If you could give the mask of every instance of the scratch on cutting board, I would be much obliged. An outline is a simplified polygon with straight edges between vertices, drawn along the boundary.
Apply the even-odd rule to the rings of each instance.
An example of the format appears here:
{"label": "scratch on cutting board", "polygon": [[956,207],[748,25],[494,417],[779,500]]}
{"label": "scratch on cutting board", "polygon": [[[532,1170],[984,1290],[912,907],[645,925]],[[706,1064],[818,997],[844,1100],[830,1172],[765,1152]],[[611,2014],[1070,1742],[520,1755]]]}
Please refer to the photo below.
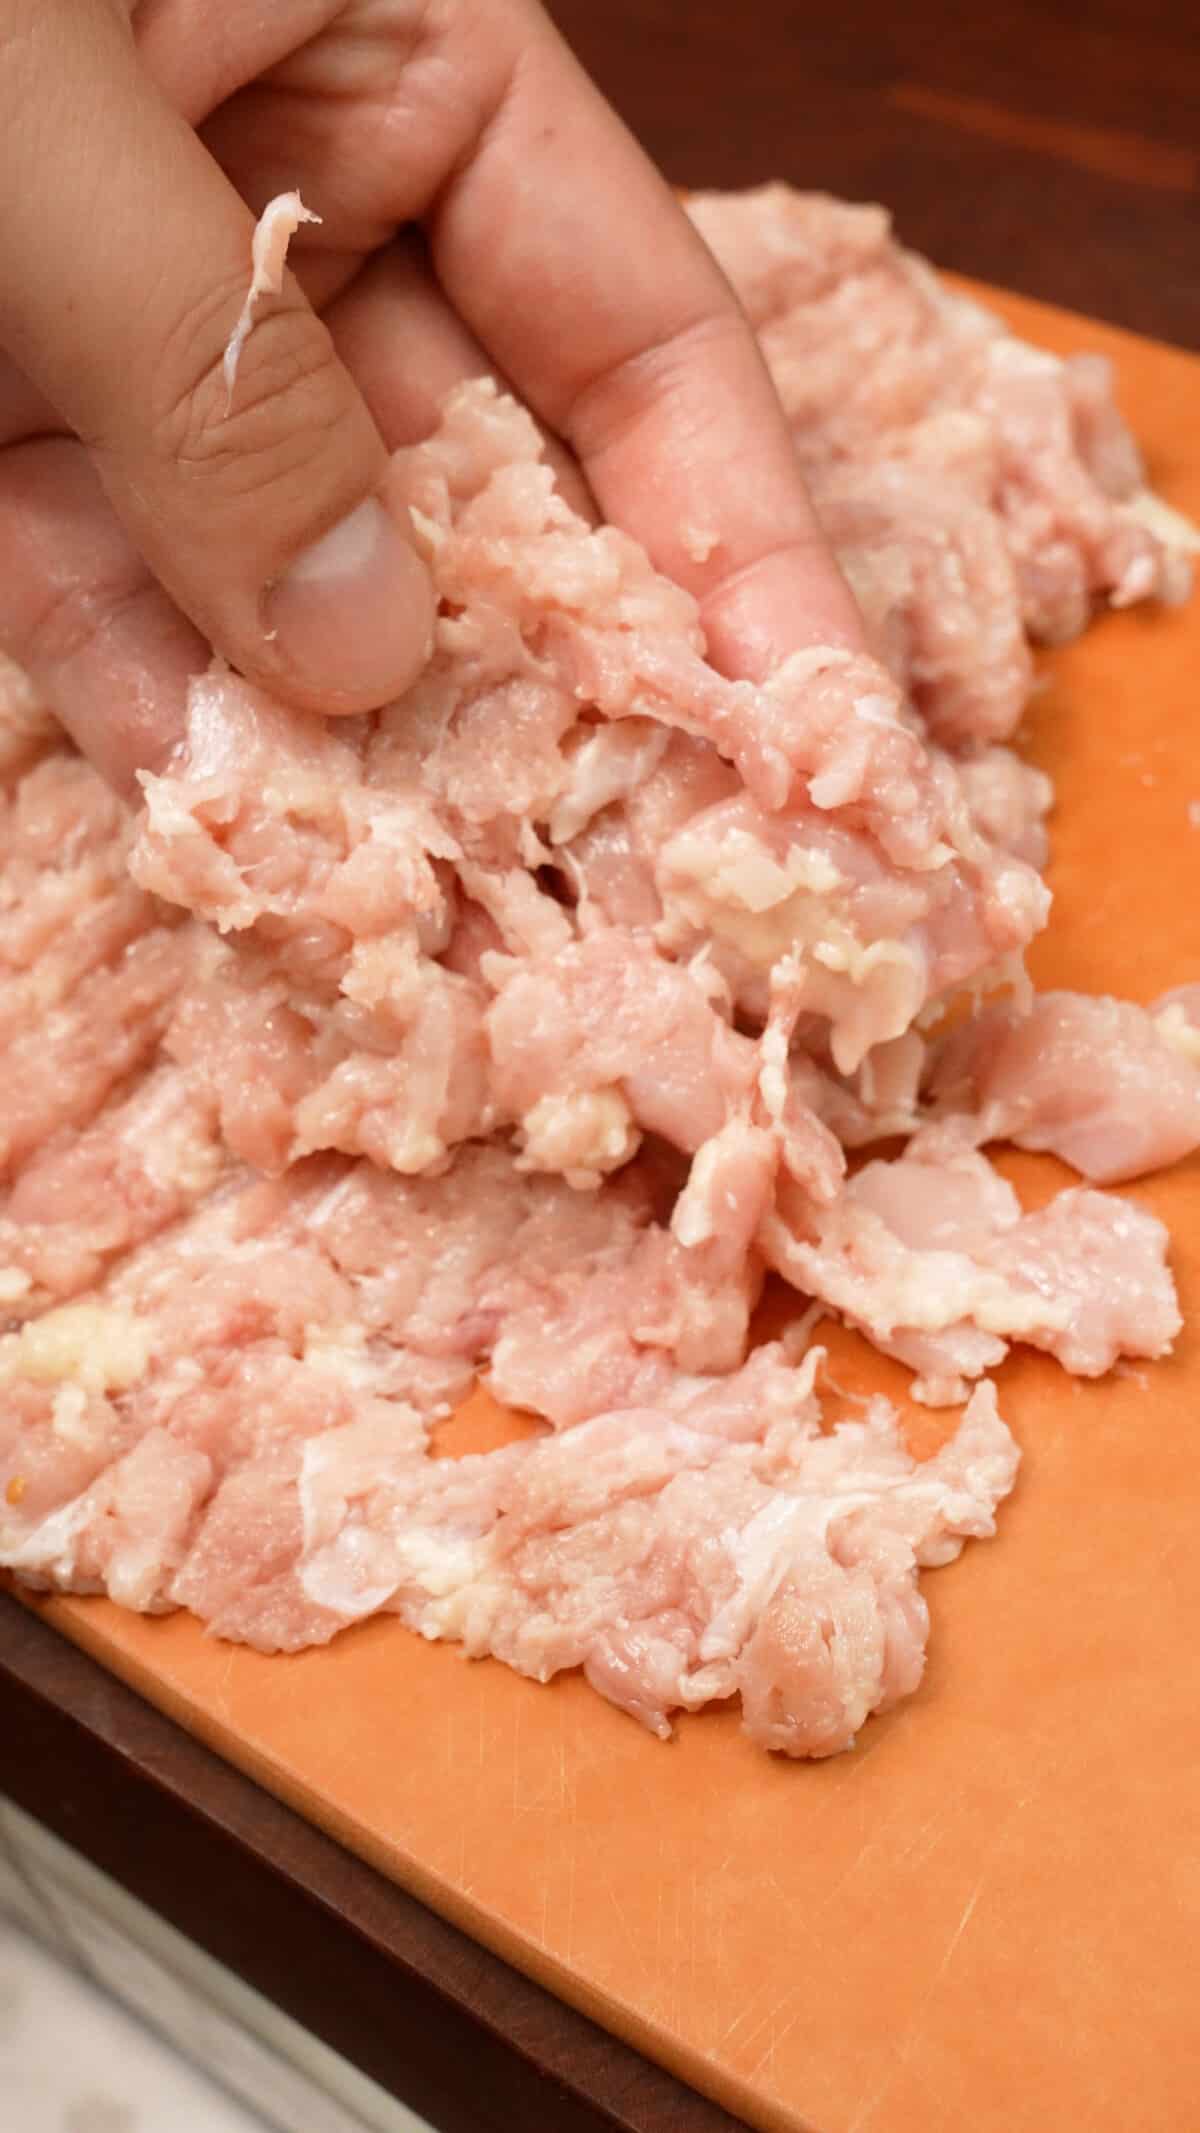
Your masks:
{"label": "scratch on cutting board", "polygon": [[642,1962],[643,1952],[640,1937],[635,1931],[618,1896],[615,1882],[610,1879],[607,1884],[607,1894],[612,1910],[622,1929],[632,1955]]}
{"label": "scratch on cutting board", "polygon": [[[740,2040],[739,2051],[747,2068],[746,2079],[753,2079],[772,2062],[779,2039],[792,2028],[799,2017],[799,2009],[792,2013],[797,1998],[795,1985],[789,1985],[758,2017]],[[765,2031],[767,2035],[766,2045],[752,2064],[747,2065],[745,2056]],[[785,2010],[788,2017],[780,2028],[780,2017],[785,2015]]]}
{"label": "scratch on cutting board", "polygon": [[565,1958],[568,1964],[572,1962],[574,1955],[574,1929],[576,1905],[576,1889],[577,1857],[575,1848],[571,1847],[568,1852],[567,1863],[567,1908],[565,1934]]}
{"label": "scratch on cutting board", "polygon": [[864,2101],[848,2129],[848,2133],[859,2133],[907,2063],[919,2038],[928,2006],[948,1970],[975,1911],[991,1863],[990,1859],[982,1868],[947,1943],[944,1953],[925,1990],[883,2079]]}
{"label": "scratch on cutting board", "polygon": [[947,1946],[946,1952],[935,1976],[935,1983],[944,1975],[978,1902],[983,1880],[982,1874],[964,1908],[958,1923],[951,1936]]}
{"label": "scratch on cutting board", "polygon": [[764,2006],[767,1997],[776,1981],[770,1978],[757,1988],[726,2028],[719,2041],[723,2054],[739,2031],[738,2050],[741,2055],[751,2048],[766,2027],[775,2023],[785,2008],[789,2007],[795,1997],[795,1987],[790,1983]]}
{"label": "scratch on cutting board", "polygon": [[[781,2026],[773,2029],[770,2041],[764,2054],[749,2072],[747,2078],[752,2081],[769,2072],[773,2074],[776,2053],[799,2022],[805,2008],[801,2004]],[[781,2004],[781,2008],[795,1997],[789,1993],[787,2000]]]}
{"label": "scratch on cutting board", "polygon": [[[736,2012],[718,2040],[720,2048],[724,2053],[737,2034],[750,2019],[765,1995],[765,1987],[760,1986]],[[756,2035],[763,2019],[760,2015],[753,2029],[746,2033],[750,2037]]]}
{"label": "scratch on cutting board", "polygon": [[948,1818],[949,1811],[945,1802],[939,1802],[930,1816],[903,1841],[898,1842],[894,1836],[895,1818],[884,1821],[866,1834],[854,1858],[822,1893],[819,1900],[810,1908],[810,1921],[823,1916],[837,1901],[858,1874],[881,1854],[894,1864],[907,1858],[920,1847],[919,1859],[935,1847],[940,1829]]}
{"label": "scratch on cutting board", "polygon": [[518,1700],[514,1716],[512,1755],[512,1793],[511,1804],[513,1820],[516,1820],[523,1798],[521,1742],[522,1703]]}

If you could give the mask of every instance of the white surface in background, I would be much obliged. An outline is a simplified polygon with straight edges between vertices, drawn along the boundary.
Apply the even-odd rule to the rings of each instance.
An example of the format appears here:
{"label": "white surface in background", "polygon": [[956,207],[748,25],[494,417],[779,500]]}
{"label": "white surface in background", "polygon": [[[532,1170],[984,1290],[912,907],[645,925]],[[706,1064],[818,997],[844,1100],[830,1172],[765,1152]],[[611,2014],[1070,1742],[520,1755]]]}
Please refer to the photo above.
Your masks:
{"label": "white surface in background", "polygon": [[0,1797],[0,2133],[283,2133],[433,2133],[427,2124],[30,1817]]}
{"label": "white surface in background", "polygon": [[15,1925],[0,1920],[0,2118],[7,2133],[185,2133],[264,2133],[263,2121],[218,2089],[86,1979],[72,1971]]}

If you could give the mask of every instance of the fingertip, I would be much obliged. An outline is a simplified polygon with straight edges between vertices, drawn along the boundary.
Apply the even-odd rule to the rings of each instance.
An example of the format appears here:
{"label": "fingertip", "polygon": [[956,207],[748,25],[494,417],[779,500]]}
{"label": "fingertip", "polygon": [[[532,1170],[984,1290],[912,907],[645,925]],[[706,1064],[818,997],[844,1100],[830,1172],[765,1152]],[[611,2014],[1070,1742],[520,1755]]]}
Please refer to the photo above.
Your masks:
{"label": "fingertip", "polygon": [[763,681],[794,653],[817,646],[840,647],[858,653],[868,650],[865,625],[852,592],[832,556],[817,544],[790,545],[768,554],[716,586],[701,602],[701,618],[710,659],[723,672],[735,678]]}
{"label": "fingertip", "polygon": [[432,651],[436,603],[431,577],[394,513],[377,495],[364,499],[299,555],[269,587],[264,595],[261,658],[249,661],[257,677],[278,693],[335,716],[377,708],[404,693],[419,676]]}

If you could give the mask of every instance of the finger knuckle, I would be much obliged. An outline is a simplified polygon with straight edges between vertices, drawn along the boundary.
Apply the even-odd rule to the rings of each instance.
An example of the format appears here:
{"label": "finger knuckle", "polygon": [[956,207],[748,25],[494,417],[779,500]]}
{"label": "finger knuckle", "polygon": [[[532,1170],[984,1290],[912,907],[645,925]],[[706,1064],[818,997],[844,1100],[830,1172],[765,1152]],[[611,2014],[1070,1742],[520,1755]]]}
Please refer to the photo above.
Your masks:
{"label": "finger knuckle", "polygon": [[584,457],[595,457],[619,444],[655,407],[681,401],[683,387],[701,371],[720,360],[725,350],[740,345],[746,334],[745,321],[734,303],[713,299],[675,323],[668,332],[652,332],[580,379],[563,424]]}
{"label": "finger knuckle", "polygon": [[28,618],[19,649],[21,660],[34,674],[53,676],[71,668],[102,646],[116,628],[145,602],[151,588],[144,572],[131,569],[127,575],[86,579],[71,578],[48,584],[38,609]]}

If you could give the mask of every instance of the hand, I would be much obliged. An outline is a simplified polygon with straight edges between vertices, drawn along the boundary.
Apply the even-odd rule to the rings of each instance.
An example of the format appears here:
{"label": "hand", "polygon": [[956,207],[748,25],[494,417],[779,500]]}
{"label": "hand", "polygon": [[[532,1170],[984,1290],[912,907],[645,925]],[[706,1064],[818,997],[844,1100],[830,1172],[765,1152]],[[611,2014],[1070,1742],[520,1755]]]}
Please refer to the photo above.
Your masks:
{"label": "hand", "polygon": [[[801,643],[861,640],[855,608],[814,524],[780,410],[744,317],[680,207],[531,0],[112,0],[6,0],[0,40],[0,639],[35,675],[79,742],[118,783],[161,761],[181,728],[185,684],[215,646],[239,669],[297,707],[355,713],[394,698],[417,674],[428,650],[433,598],[424,567],[378,498],[388,451],[429,431],[439,397],[457,378],[490,370],[512,386],[577,462],[600,508],[700,599],[712,657],[729,672],[761,673]],[[294,187],[322,221],[298,232],[282,295],[260,306],[228,414],[220,361],[248,285],[252,220],[273,194]],[[716,534],[710,555],[697,561],[680,528]]]}

